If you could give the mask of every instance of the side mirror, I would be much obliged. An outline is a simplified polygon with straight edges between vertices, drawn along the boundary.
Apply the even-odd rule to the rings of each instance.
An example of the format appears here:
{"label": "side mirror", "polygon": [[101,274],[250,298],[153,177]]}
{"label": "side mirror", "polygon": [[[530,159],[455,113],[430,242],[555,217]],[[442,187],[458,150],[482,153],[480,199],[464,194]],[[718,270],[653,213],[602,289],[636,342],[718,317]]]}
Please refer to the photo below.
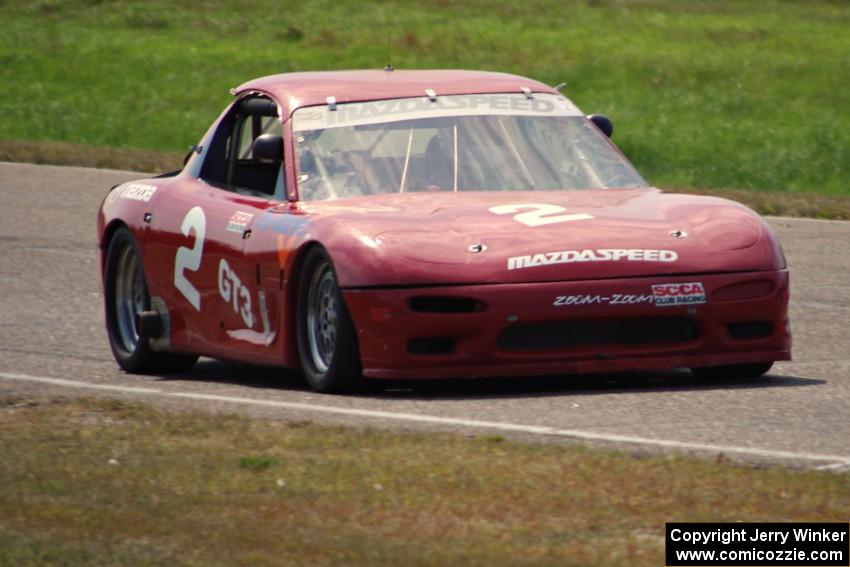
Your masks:
{"label": "side mirror", "polygon": [[270,134],[262,134],[253,142],[253,157],[258,161],[265,163],[274,163],[282,160],[283,150],[283,141],[281,136]]}
{"label": "side mirror", "polygon": [[587,117],[595,126],[609,138],[613,135],[613,123],[606,115],[602,114],[592,114]]}

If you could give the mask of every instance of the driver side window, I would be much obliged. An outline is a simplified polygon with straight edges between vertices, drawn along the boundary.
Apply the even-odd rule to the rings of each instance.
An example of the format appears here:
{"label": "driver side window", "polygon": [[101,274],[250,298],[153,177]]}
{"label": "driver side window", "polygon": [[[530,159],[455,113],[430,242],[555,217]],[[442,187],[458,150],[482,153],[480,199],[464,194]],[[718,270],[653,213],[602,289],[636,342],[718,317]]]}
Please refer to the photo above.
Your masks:
{"label": "driver side window", "polygon": [[282,158],[271,162],[255,159],[253,152],[254,141],[263,134],[281,135],[282,131],[277,114],[277,107],[273,101],[264,97],[246,98],[234,105],[230,112],[221,123],[213,139],[201,170],[201,178],[212,184],[228,190],[247,194],[285,199],[285,190],[283,186],[283,177]]}

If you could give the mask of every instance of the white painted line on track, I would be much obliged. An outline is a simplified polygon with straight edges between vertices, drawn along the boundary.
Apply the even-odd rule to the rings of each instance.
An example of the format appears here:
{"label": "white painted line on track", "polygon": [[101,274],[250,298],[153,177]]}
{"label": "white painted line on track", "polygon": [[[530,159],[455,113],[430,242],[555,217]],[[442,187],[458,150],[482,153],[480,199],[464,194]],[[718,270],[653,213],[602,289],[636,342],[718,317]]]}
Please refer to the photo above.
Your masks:
{"label": "white painted line on track", "polygon": [[815,467],[815,470],[823,471],[840,472],[846,472],[850,471],[850,464],[844,463],[835,463],[831,464],[821,465]]}
{"label": "white painted line on track", "polygon": [[103,390],[108,391],[118,391],[128,393],[157,394],[164,394],[163,390],[152,388],[144,388],[93,383],[89,382],[34,376],[24,374],[0,372],[0,377],[10,380],[14,380],[38,382],[65,387]]}
{"label": "white painted line on track", "polygon": [[835,223],[850,226],[850,221],[837,219],[820,219],[808,217],[795,217],[779,216],[763,215],[764,218],[768,220],[785,221],[802,221],[807,222],[830,223]]}
{"label": "white painted line on track", "polygon": [[0,379],[24,381],[65,387],[151,395],[172,398],[240,404],[351,416],[484,429],[567,438],[572,439],[657,447],[685,451],[694,451],[764,458],[778,460],[807,461],[813,463],[826,463],[816,468],[820,470],[845,470],[850,467],[850,456],[830,455],[677,441],[549,427],[408,413],[340,407],[325,405],[187,392],[175,392],[154,388],[144,388],[114,385],[5,372],[0,372]]}

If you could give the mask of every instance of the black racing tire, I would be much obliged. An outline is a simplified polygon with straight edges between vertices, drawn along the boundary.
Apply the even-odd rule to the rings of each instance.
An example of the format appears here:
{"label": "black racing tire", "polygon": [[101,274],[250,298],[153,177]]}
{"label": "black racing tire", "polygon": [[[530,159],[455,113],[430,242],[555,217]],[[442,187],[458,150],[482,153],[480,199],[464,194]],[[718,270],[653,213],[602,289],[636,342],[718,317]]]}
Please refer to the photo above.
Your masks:
{"label": "black racing tire", "polygon": [[356,332],[338,285],[333,265],[327,253],[320,247],[315,247],[308,251],[301,268],[298,291],[296,320],[298,348],[301,366],[307,382],[314,390],[324,393],[335,393],[357,390],[364,386]]}
{"label": "black racing tire", "polygon": [[766,374],[773,367],[773,362],[761,362],[755,363],[710,367],[692,368],[691,371],[697,378],[712,379],[756,378]]}
{"label": "black racing tire", "polygon": [[168,373],[184,371],[190,369],[198,359],[198,355],[152,351],[147,340],[138,336],[136,317],[138,312],[150,310],[150,298],[142,265],[139,249],[130,231],[122,226],[113,235],[107,251],[104,274],[104,296],[107,332],[111,349],[115,360],[122,369],[130,373]]}

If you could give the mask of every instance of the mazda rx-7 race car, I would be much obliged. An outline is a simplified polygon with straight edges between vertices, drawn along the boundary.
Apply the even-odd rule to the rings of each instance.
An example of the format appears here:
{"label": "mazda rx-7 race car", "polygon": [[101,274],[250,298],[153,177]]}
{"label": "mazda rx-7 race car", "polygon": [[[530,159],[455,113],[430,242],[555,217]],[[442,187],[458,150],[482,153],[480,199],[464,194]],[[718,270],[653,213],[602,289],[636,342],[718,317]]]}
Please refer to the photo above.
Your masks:
{"label": "mazda rx-7 race car", "polygon": [[586,116],[556,89],[527,78],[490,72],[390,70],[283,74],[256,79],[233,90],[235,99],[188,154],[182,171],[114,186],[103,202],[98,218],[107,331],[115,359],[128,372],[171,372],[189,368],[199,356],[301,368],[312,388],[327,392],[352,388],[366,378],[407,378],[518,376],[689,368],[698,373],[753,377],[767,372],[774,361],[789,359],[788,274],[782,249],[766,223],[743,205],[717,198],[663,193],[647,184],[610,141],[611,123],[602,115]]}

